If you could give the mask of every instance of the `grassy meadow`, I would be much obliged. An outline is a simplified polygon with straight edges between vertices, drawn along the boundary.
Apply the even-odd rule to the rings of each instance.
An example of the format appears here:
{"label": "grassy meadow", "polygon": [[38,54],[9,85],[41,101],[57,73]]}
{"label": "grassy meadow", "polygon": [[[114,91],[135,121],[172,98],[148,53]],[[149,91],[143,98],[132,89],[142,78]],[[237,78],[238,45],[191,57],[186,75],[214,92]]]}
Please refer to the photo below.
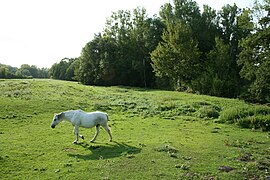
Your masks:
{"label": "grassy meadow", "polygon": [[[265,179],[270,177],[270,135],[269,131],[270,115],[270,107],[265,106],[248,104],[239,100],[176,92],[125,87],[105,87],[85,86],[77,83],[53,80],[45,80],[32,79],[28,80],[0,80],[0,179],[154,179]],[[90,143],[90,139],[94,136],[95,129],[86,129],[80,128],[80,134],[84,134],[85,140],[80,139],[77,145],[71,144],[75,139],[72,125],[67,122],[60,123],[54,130],[50,127],[54,114],[72,109],[81,109],[85,111],[103,111],[108,113],[110,119],[109,124],[112,130],[113,142],[109,142],[108,134],[102,128],[95,143]]]}

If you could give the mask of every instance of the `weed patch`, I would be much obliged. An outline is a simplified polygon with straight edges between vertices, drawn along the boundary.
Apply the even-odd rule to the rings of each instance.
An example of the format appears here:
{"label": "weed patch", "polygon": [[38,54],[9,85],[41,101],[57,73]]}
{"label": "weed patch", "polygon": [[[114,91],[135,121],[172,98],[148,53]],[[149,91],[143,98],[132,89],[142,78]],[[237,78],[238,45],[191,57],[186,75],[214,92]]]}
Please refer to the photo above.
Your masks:
{"label": "weed patch", "polygon": [[251,143],[247,141],[237,140],[231,141],[227,139],[225,141],[225,145],[228,146],[242,148],[246,148],[250,146],[251,144]]}
{"label": "weed patch", "polygon": [[262,106],[258,106],[254,107],[250,106],[248,107],[234,108],[230,108],[223,111],[222,112],[219,118],[221,122],[226,123],[234,123],[240,126],[240,127],[247,128],[260,129],[263,131],[270,131],[270,107]]}
{"label": "weed patch", "polygon": [[166,144],[167,145],[164,145],[160,147],[155,148],[156,151],[161,152],[173,153],[177,153],[178,151],[176,148],[170,145]]}
{"label": "weed patch", "polygon": [[199,108],[197,112],[197,116],[201,118],[211,118],[215,119],[219,117],[219,113],[214,107],[210,106],[205,106],[200,108]]}

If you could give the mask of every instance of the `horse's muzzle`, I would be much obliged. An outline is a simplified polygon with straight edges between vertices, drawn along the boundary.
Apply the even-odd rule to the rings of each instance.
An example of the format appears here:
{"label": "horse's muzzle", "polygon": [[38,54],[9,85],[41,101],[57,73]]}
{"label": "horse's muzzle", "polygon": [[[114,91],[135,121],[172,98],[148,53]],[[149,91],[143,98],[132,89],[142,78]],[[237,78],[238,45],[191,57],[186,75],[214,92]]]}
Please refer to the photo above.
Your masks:
{"label": "horse's muzzle", "polygon": [[51,125],[51,128],[55,128],[55,125]]}

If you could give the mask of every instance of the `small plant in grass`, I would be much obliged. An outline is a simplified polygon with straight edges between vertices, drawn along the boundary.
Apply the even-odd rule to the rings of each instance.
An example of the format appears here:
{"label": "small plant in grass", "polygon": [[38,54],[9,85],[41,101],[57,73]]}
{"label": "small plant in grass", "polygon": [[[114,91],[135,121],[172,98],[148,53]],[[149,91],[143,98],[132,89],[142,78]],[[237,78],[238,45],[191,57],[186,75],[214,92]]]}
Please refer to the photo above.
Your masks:
{"label": "small plant in grass", "polygon": [[233,141],[227,139],[224,141],[226,146],[236,147],[241,148],[245,148],[251,145],[251,143],[250,142],[246,142],[241,140],[237,140]]}
{"label": "small plant in grass", "polygon": [[178,164],[174,166],[177,168],[179,168],[183,170],[189,170],[190,168],[190,166],[185,164]]}
{"label": "small plant in grass", "polygon": [[200,108],[199,109],[197,112],[197,116],[203,118],[212,118],[214,119],[219,117],[219,113],[214,107],[210,106],[204,106]]}
{"label": "small plant in grass", "polygon": [[193,102],[192,105],[195,110],[196,110],[195,114],[197,117],[204,118],[211,118],[215,119],[219,117],[219,113],[221,110],[221,108],[219,106],[215,105],[212,104],[204,101],[201,101],[197,102]]}
{"label": "small plant in grass", "polygon": [[167,144],[165,145],[154,149],[159,152],[167,152],[169,156],[170,157],[178,159],[176,158],[178,158],[177,154],[178,150],[174,147],[170,145]]}

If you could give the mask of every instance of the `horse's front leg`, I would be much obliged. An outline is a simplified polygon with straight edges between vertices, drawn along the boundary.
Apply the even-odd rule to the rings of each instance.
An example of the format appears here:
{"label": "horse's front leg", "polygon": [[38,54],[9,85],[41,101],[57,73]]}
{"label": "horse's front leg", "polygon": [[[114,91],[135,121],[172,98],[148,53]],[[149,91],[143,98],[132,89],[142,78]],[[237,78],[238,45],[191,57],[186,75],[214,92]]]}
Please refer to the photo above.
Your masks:
{"label": "horse's front leg", "polygon": [[77,144],[77,143],[79,139],[79,126],[74,126],[74,133],[76,137],[75,141],[72,143],[76,144]]}

